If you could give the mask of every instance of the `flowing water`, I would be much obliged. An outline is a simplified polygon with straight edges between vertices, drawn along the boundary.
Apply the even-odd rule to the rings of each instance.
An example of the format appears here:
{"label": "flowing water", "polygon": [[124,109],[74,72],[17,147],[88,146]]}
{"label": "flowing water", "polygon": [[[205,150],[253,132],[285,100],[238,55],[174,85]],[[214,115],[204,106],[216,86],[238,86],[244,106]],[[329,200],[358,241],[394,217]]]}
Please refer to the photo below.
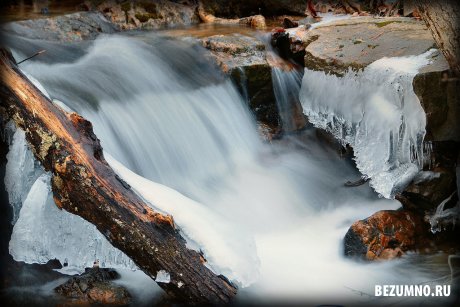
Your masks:
{"label": "flowing water", "polygon": [[[354,221],[364,218],[381,209],[397,209],[400,202],[380,197],[367,185],[351,189],[343,186],[344,182],[361,176],[353,162],[340,158],[334,150],[317,138],[314,128],[271,144],[259,141],[256,126],[244,100],[231,83],[203,55],[206,51],[189,40],[165,39],[150,33],[140,34],[102,36],[92,43],[60,49],[59,61],[48,58],[24,63],[21,68],[37,80],[55,102],[77,112],[91,121],[105,151],[108,162],[126,181],[156,209],[172,214],[191,248],[201,248],[212,270],[224,274],[240,286],[238,297],[241,301],[308,300],[315,303],[378,302],[372,295],[375,284],[417,284],[447,274],[445,265],[434,271],[413,263],[410,253],[399,260],[383,263],[359,263],[343,257],[342,240],[348,228]],[[14,234],[9,248],[16,259],[31,262],[44,262],[55,257],[73,267],[84,267],[91,258],[105,257],[104,266],[131,266],[125,255],[112,248],[88,248],[88,237],[95,238],[94,245],[103,246],[105,239],[91,230],[85,221],[71,223],[67,229],[47,227],[55,230],[56,240],[73,237],[70,246],[92,254],[82,259],[70,254],[75,251],[37,238],[44,235],[35,228],[38,223],[53,223],[46,219],[50,213],[55,220],[70,219],[69,214],[58,210],[43,209],[49,194],[47,174],[38,176],[32,171],[33,176],[23,193],[34,193],[33,202],[39,202],[32,209],[26,196],[15,228],[24,230],[30,227],[37,230],[26,235]],[[329,95],[310,86],[301,90],[304,105],[308,107],[307,96]],[[17,37],[14,52],[18,59],[29,52]],[[300,80],[282,75],[277,86]],[[278,90],[276,96],[289,95]],[[72,60],[65,61],[66,51]],[[381,303],[400,302],[396,299]]]}

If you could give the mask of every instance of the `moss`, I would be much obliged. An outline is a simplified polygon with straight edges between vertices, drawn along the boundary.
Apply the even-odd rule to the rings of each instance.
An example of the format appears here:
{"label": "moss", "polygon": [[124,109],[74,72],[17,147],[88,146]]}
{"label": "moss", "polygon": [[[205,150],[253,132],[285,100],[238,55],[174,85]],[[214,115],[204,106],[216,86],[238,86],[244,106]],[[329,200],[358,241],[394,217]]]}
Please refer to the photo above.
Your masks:
{"label": "moss", "polygon": [[385,21],[376,23],[376,26],[380,28],[388,25],[392,23],[401,23],[401,21],[391,20],[387,21]]}

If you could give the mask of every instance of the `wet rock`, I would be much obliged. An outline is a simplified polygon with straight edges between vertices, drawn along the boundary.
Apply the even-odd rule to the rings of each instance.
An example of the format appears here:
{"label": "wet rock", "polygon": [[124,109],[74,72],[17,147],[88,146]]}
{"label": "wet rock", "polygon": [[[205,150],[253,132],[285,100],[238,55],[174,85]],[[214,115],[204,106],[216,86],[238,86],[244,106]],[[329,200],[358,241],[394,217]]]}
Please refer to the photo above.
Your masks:
{"label": "wet rock", "polygon": [[286,17],[286,18],[283,19],[283,28],[287,29],[290,28],[294,28],[299,26],[299,23],[291,20],[292,19],[290,19]]}
{"label": "wet rock", "polygon": [[[460,87],[460,79],[454,77],[448,69],[448,65],[438,65],[432,64],[429,68],[421,71],[413,80],[414,91],[418,97],[427,117],[427,134],[425,139],[428,141],[460,141],[460,126],[457,121],[460,117],[460,94],[458,90]],[[439,57],[443,57],[439,53]]]}
{"label": "wet rock", "polygon": [[428,231],[421,217],[409,211],[403,210],[393,211],[395,210],[382,210],[365,219],[355,222],[350,228],[346,234],[344,240],[344,252],[346,256],[357,257],[368,260],[383,260],[395,258],[401,256],[404,252],[415,249],[422,244],[422,235]]}
{"label": "wet rock", "polygon": [[[95,12],[80,12],[61,16],[39,19],[35,19],[13,22],[4,26],[4,30],[27,38],[52,41],[73,42],[78,42],[83,40],[94,39],[101,33],[113,33],[117,30],[115,26],[106,20],[102,14]],[[35,29],[41,29],[36,32]]]}
{"label": "wet rock", "polygon": [[279,130],[279,116],[273,91],[271,68],[266,56],[265,44],[261,41],[253,37],[246,36],[239,34],[231,35],[216,35],[201,39],[203,46],[211,51],[212,56],[223,71],[232,77],[243,96],[247,98],[250,108],[253,112],[257,120],[274,130]]}
{"label": "wet rock", "polygon": [[266,26],[266,24],[264,16],[260,15],[256,15],[249,17],[248,23],[251,27],[259,29],[264,29]]}
{"label": "wet rock", "polygon": [[405,208],[423,213],[427,211],[432,211],[444,200],[457,190],[455,170],[447,168],[437,168],[430,171],[421,172],[404,191],[399,198]]}
{"label": "wet rock", "polygon": [[[424,171],[420,172],[406,188],[397,198],[402,204],[405,209],[413,211],[423,215],[432,215],[440,204],[458,190],[458,174],[457,170],[458,164],[458,156],[460,152],[460,143],[453,141],[433,141],[429,143],[431,147],[426,163]],[[458,198],[455,195],[445,208],[455,205]]]}
{"label": "wet rock", "polygon": [[[435,43],[430,32],[422,21],[406,18],[383,18],[363,17],[336,21],[320,25],[310,31],[302,26],[287,31],[292,42],[302,41],[305,52],[304,66],[310,69],[341,75],[349,69],[358,70],[383,57],[389,57],[415,55],[421,54],[433,47]],[[438,61],[446,63],[441,55]]]}
{"label": "wet rock", "polygon": [[201,5],[200,5],[197,10],[200,20],[204,23],[229,24],[227,25],[235,24],[244,25],[259,29],[265,29],[266,25],[265,17],[261,15],[252,15],[248,17],[236,18],[223,18],[217,17],[205,11]]}
{"label": "wet rock", "polygon": [[74,304],[97,304],[122,305],[128,304],[131,300],[131,296],[126,289],[113,283],[112,281],[118,279],[119,275],[115,270],[100,268],[85,269],[87,270],[81,275],[71,278],[66,282],[54,289],[55,291],[61,295],[71,299]]}
{"label": "wet rock", "polygon": [[345,14],[364,16],[368,15],[385,16],[399,16],[402,11],[402,5],[401,1],[368,1],[364,0],[342,1],[330,1],[326,0],[324,1],[315,1],[314,9],[318,12],[322,13]]}
{"label": "wet rock", "polygon": [[293,60],[297,63],[303,65],[305,54],[305,47],[309,44],[293,36],[282,28],[276,28],[272,30],[271,37],[271,45],[277,50],[279,55],[284,59],[289,60]]}
{"label": "wet rock", "polygon": [[147,29],[154,29],[168,26],[187,25],[194,24],[199,22],[199,18],[196,11],[197,7],[195,3],[184,1],[179,3],[177,2],[163,0],[165,1],[125,1],[120,3],[117,1],[104,1],[94,4],[93,1],[86,1],[87,5],[92,9],[102,12],[104,16],[120,29],[125,30],[129,30],[142,28]]}

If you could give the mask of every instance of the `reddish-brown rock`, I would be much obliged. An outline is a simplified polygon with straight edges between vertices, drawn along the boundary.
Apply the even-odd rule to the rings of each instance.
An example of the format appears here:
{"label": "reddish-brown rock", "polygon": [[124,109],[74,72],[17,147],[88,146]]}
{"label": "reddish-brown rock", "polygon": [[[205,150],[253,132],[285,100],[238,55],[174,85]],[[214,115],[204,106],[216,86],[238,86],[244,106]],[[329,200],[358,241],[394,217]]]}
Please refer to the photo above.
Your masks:
{"label": "reddish-brown rock", "polygon": [[382,210],[363,220],[355,222],[350,228],[345,236],[344,242],[345,246],[345,255],[350,256],[357,256],[368,260],[385,259],[390,259],[401,256],[406,251],[416,249],[419,242],[419,236],[429,231],[424,229],[423,222],[421,217],[409,211],[401,210]]}

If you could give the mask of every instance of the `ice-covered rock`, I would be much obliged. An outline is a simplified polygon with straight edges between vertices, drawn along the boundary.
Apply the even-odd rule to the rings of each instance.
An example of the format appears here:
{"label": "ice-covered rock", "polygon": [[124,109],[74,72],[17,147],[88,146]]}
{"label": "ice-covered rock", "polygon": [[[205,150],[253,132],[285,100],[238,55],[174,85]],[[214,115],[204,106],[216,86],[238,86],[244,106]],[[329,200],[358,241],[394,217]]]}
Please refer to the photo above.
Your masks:
{"label": "ice-covered rock", "polygon": [[350,71],[341,77],[320,71],[306,70],[300,94],[301,103],[311,123],[330,132],[345,144],[350,144],[354,149],[356,164],[361,173],[371,179],[370,184],[379,193],[387,198],[391,198],[405,187],[418,172],[423,164],[423,141],[425,134],[426,117],[412,86],[412,81],[419,68],[430,63],[429,56],[435,51],[431,50],[421,55],[395,58],[383,58],[372,63],[362,71],[357,73]]}

